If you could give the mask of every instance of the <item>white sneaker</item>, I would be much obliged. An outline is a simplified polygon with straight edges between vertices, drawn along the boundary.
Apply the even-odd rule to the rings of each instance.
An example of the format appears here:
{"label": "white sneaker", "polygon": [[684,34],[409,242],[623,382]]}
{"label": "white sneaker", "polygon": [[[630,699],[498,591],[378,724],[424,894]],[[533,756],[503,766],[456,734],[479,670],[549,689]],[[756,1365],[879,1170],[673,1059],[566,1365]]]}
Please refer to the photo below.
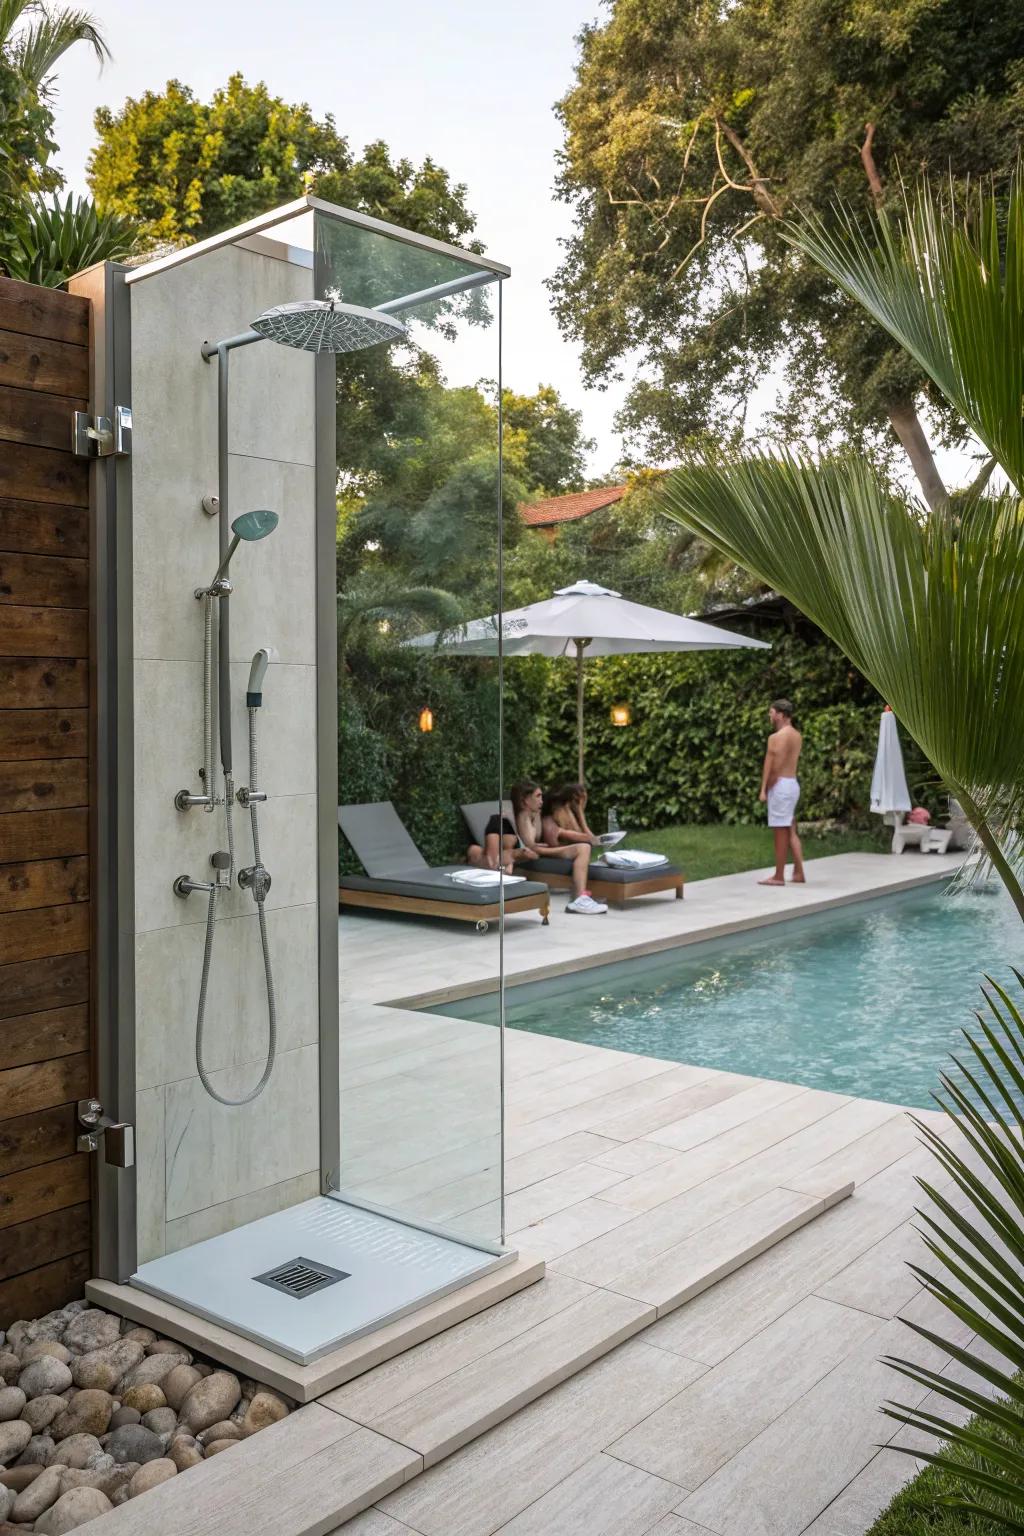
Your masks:
{"label": "white sneaker", "polygon": [[590,915],[599,915],[607,912],[608,908],[606,903],[597,901],[588,893],[584,893],[568,903],[565,910],[569,912]]}

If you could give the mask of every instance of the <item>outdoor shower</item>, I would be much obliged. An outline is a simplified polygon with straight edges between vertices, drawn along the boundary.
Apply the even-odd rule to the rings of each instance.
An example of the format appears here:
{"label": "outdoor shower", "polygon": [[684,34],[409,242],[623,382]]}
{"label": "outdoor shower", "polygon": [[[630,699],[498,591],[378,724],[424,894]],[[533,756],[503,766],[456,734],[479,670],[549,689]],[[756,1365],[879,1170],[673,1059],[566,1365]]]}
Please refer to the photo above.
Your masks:
{"label": "outdoor shower", "polygon": [[[240,542],[256,542],[270,535],[279,523],[277,512],[253,509],[230,521],[228,428],[229,356],[233,350],[265,339],[312,353],[345,353],[406,336],[405,327],[386,313],[329,299],[304,301],[273,307],[256,318],[249,330],[201,348],[204,360],[218,360],[218,497],[205,500],[204,507],[218,515],[220,564],[210,585],[195,589],[195,598],[202,603],[204,632],[202,793],[178,790],[174,805],[183,812],[199,806],[209,813],[224,805],[227,848],[210,854],[213,878],[207,882],[180,874],[173,883],[174,894],[184,899],[199,891],[208,897],[206,931],[196,1023],[195,1049],[197,1073],[206,1092],[223,1106],[238,1107],[256,1099],[266,1087],[274,1068],[277,1033],[276,1004],[265,911],[272,878],[261,861],[257,806],[267,798],[258,787],[257,713],[262,704],[262,686],[271,654],[269,646],[259,649],[253,658],[247,691],[249,783],[237,791],[238,802],[249,811],[254,863],[237,871],[238,886],[251,892],[257,908],[267,996],[268,1046],[264,1068],[256,1087],[239,1099],[226,1098],[213,1086],[205,1064],[203,1048],[206,1009],[219,898],[235,885],[236,867],[232,809],[236,796],[233,773],[230,664],[230,600],[233,588],[226,572]],[[223,785],[222,795],[217,795],[215,759],[218,738]],[[218,660],[214,667],[214,631],[216,630]]]}

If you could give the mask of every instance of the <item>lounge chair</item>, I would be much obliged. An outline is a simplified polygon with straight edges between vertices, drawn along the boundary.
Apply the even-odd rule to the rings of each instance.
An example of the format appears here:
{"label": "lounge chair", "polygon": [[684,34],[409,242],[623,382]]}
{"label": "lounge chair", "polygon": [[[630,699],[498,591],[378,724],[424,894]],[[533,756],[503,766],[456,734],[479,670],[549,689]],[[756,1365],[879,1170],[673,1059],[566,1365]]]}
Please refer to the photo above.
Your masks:
{"label": "lounge chair", "polygon": [[[431,868],[420,853],[390,801],[338,806],[338,824],[366,871],[364,876],[341,876],[339,883],[339,904],[473,922],[480,933],[501,915],[496,888],[477,889],[457,884],[447,877],[466,866],[453,865]],[[506,917],[535,909],[540,912],[543,924],[548,924],[550,900],[547,884],[531,881],[506,886],[504,905]]]}
{"label": "lounge chair", "polygon": [[[670,863],[648,870],[615,868],[607,864],[599,857],[590,865],[589,888],[594,898],[619,907],[635,897],[673,890],[677,899],[683,899],[684,873]],[[572,861],[567,858],[542,856],[521,867],[524,871],[528,868],[531,879],[542,881],[552,889],[572,890]],[[461,810],[474,842],[482,844],[487,823],[497,809],[495,800],[462,805]],[[502,813],[514,822],[511,802],[502,801]]]}

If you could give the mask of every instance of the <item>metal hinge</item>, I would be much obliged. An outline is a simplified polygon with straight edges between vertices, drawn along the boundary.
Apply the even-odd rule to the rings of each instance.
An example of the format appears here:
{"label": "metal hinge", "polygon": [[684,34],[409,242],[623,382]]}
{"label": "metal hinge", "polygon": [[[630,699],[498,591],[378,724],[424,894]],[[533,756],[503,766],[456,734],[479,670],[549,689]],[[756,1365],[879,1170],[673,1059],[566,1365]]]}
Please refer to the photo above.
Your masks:
{"label": "metal hinge", "polygon": [[77,1139],[77,1149],[81,1152],[97,1152],[102,1136],[104,1160],[111,1165],[124,1168],[135,1166],[135,1127],[130,1123],[116,1122],[106,1115],[100,1100],[93,1098],[78,1101],[77,1109],[79,1125],[83,1128]]}
{"label": "metal hinge", "polygon": [[97,458],[109,456],[129,456],[131,452],[132,430],[132,411],[130,406],[115,406],[113,419],[103,416],[93,416],[86,412],[75,411],[72,418],[72,452],[76,457]]}

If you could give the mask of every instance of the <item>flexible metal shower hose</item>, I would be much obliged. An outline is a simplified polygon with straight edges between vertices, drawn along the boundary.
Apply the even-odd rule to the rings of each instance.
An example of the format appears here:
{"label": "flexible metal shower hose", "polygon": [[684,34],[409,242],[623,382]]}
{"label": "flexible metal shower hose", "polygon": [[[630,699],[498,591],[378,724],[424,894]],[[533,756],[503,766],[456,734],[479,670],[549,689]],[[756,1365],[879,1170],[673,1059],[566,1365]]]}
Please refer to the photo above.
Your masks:
{"label": "flexible metal shower hose", "polygon": [[[203,1059],[203,1047],[207,996],[212,963],[217,901],[222,888],[215,882],[209,894],[202,972],[197,1012],[195,1048],[197,1072],[205,1091],[217,1102],[227,1107],[240,1107],[253,1101],[262,1094],[272,1074],[276,1055],[277,1034],[276,1003],[265,913],[265,896],[259,894],[261,887],[257,887],[256,897],[268,1003],[268,1052],[262,1076],[254,1088],[242,1098],[233,1099],[222,1095],[213,1085]],[[234,884],[235,856],[232,812],[234,796],[233,777],[229,773],[225,777],[225,812],[229,862],[227,890]],[[249,791],[256,792],[258,785],[256,710],[249,708]],[[212,624],[206,625],[207,664],[204,668],[204,710],[212,721]],[[249,804],[255,863],[261,868],[257,805],[251,798]],[[213,794],[213,772],[211,767],[206,793]]]}

